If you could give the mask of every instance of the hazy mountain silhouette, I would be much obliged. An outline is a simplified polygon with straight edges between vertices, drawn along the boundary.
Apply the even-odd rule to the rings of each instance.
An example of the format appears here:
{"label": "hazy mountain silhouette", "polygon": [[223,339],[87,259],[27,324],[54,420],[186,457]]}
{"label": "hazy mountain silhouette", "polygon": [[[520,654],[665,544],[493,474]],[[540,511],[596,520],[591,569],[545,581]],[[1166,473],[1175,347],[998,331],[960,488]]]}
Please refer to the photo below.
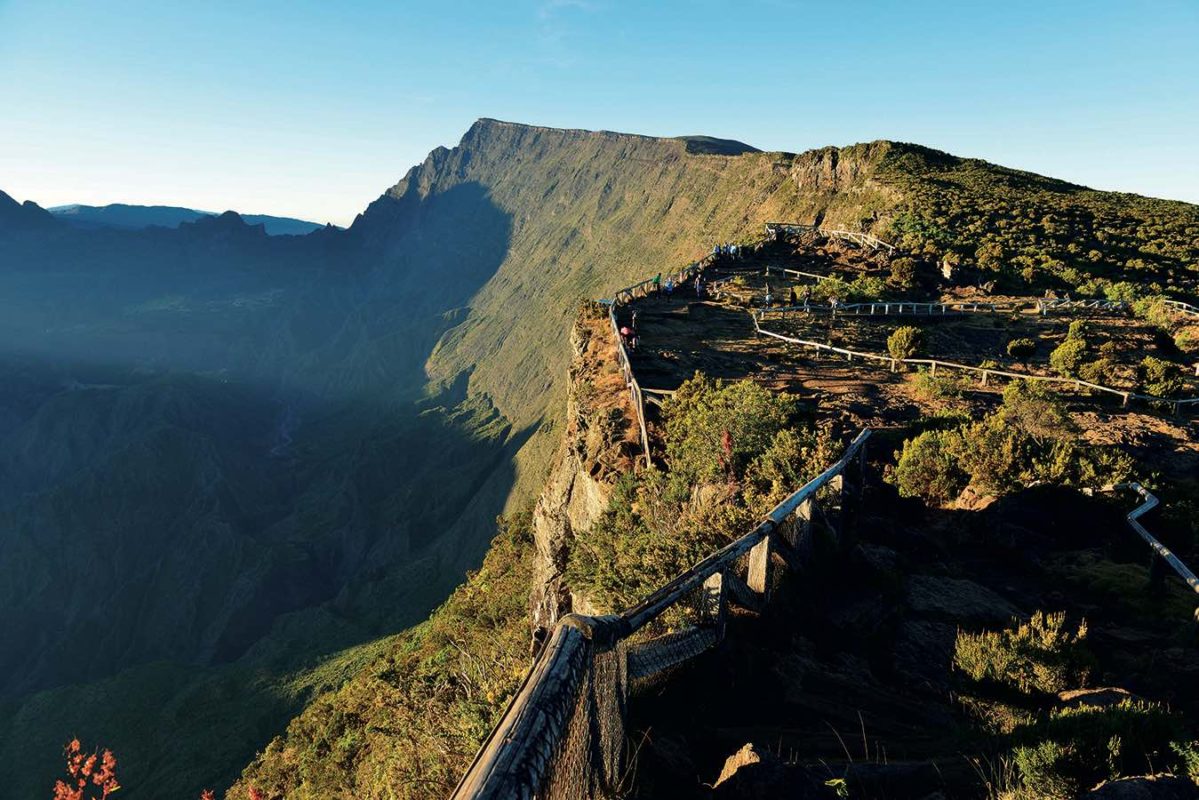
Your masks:
{"label": "hazy mountain silhouette", "polygon": [[[47,208],[51,214],[75,227],[85,229],[110,228],[137,230],[153,226],[176,228],[183,223],[194,222],[205,217],[217,216],[217,213],[172,206],[152,206],[121,204],[98,206],[72,204]],[[248,225],[262,225],[267,235],[305,235],[326,226],[293,218],[266,215],[239,214]]]}

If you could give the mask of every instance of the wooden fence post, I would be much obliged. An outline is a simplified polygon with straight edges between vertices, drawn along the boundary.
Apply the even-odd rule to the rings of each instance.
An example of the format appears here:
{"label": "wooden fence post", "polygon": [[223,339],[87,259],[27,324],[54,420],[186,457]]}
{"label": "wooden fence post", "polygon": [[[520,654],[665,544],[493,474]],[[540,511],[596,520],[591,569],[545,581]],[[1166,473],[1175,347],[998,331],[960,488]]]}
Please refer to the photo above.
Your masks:
{"label": "wooden fence post", "polygon": [[750,589],[757,593],[763,603],[768,602],[770,597],[772,572],[771,545],[771,537],[769,532],[762,540],[750,550],[748,560],[746,583]]}

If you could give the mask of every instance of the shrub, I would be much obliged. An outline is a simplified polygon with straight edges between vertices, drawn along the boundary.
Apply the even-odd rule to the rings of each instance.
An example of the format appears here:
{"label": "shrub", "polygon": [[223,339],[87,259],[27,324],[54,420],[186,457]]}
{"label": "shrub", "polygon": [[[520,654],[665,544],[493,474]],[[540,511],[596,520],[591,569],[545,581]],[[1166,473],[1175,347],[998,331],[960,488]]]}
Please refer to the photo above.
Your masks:
{"label": "shrub", "polygon": [[121,788],[116,777],[117,762],[112,752],[106,749],[101,752],[85,753],[79,740],[74,738],[64,749],[66,764],[67,780],[57,779],[54,789],[54,800],[102,800]]}
{"label": "shrub", "polygon": [[623,476],[616,484],[606,510],[589,530],[578,532],[568,556],[566,583],[603,610],[626,608],[707,555],[748,531],[776,502],[827,467],[835,458],[836,443],[828,433],[795,424],[793,397],[775,394],[748,380],[735,383],[712,381],[699,374],[685,383],[663,408],[668,472],[653,468]]}
{"label": "shrub", "polygon": [[914,284],[915,278],[915,263],[913,259],[905,257],[901,257],[891,261],[890,266],[890,282],[895,286],[902,289],[910,288]]}
{"label": "shrub", "polygon": [[943,505],[955,499],[967,485],[969,476],[959,465],[956,453],[961,448],[961,435],[955,431],[930,430],[904,442],[902,450],[897,456],[897,463],[892,479],[902,497],[920,497],[929,502]]}
{"label": "shrub", "polygon": [[1007,352],[1009,356],[1023,362],[1027,360],[1036,353],[1037,344],[1035,340],[1028,338],[1018,338],[1010,341],[1007,346]]}
{"label": "shrub", "polygon": [[1085,619],[1076,627],[1067,626],[1064,612],[1046,614],[1038,610],[1029,621],[1001,631],[985,631],[975,634],[959,631],[955,645],[954,666],[976,681],[986,680],[1026,693],[1054,693],[1079,685],[1089,671],[1090,658],[1083,644],[1087,631]]}
{"label": "shrub", "polygon": [[1050,363],[1054,370],[1064,377],[1079,378],[1079,371],[1084,362],[1087,352],[1087,344],[1085,340],[1077,338],[1066,338],[1050,355]]}
{"label": "shrub", "polygon": [[1173,759],[1185,767],[1185,759],[1175,755],[1171,760],[1172,744],[1180,733],[1180,719],[1159,706],[1125,699],[1119,705],[1104,707],[1080,706],[1055,710],[1046,719],[1015,733],[1017,740],[1026,742],[1017,747],[1013,755],[1020,777],[1020,798],[1075,798],[1100,781],[1144,773],[1147,764],[1169,768]]}
{"label": "shrub", "polygon": [[924,335],[921,329],[911,326],[900,326],[887,338],[887,349],[892,358],[899,359],[906,359],[914,356],[920,351],[924,344]]}
{"label": "shrub", "polygon": [[1171,749],[1180,759],[1182,768],[1189,779],[1194,783],[1199,784],[1199,742],[1191,741],[1184,742],[1174,742],[1170,744]]}
{"label": "shrub", "polygon": [[918,397],[927,401],[943,399],[954,397],[960,397],[963,391],[963,381],[959,376],[952,374],[933,375],[930,370],[922,367],[918,371],[913,380],[913,387]]}
{"label": "shrub", "polygon": [[879,299],[886,292],[886,284],[883,279],[866,275],[860,275],[847,286],[847,295],[848,299],[860,301],[870,301]]}
{"label": "shrub", "polygon": [[1139,381],[1145,392],[1152,395],[1165,398],[1172,398],[1181,392],[1184,386],[1184,382],[1177,366],[1170,362],[1151,356],[1147,356],[1142,360],[1138,372]]}
{"label": "shrub", "polygon": [[850,292],[850,284],[836,276],[829,276],[817,282],[812,288],[812,299],[817,302],[828,302],[831,298],[835,297],[842,301],[848,299]]}
{"label": "shrub", "polygon": [[[969,485],[999,496],[1038,482],[1076,486],[1092,486],[1125,481],[1132,475],[1134,461],[1117,450],[1080,444],[1072,434],[1076,428],[1057,397],[1040,383],[1017,381],[1005,388],[1002,408],[977,422],[961,425],[955,430],[927,431],[905,442],[903,450],[897,454],[898,464],[889,479],[899,487],[902,496],[921,496],[931,503],[944,503]],[[937,438],[922,438],[936,432]]]}
{"label": "shrub", "polygon": [[1068,340],[1085,340],[1090,333],[1090,325],[1084,320],[1074,320],[1069,325],[1067,335]]}

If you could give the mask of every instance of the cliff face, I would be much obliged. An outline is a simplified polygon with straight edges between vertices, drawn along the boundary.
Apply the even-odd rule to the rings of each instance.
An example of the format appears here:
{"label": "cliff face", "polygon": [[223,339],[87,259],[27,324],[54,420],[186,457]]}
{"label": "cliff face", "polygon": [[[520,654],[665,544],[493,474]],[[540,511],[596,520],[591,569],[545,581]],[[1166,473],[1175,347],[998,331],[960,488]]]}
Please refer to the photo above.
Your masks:
{"label": "cliff face", "polygon": [[561,615],[573,609],[570,589],[561,582],[573,534],[588,529],[606,509],[613,484],[621,472],[631,469],[639,452],[631,403],[614,356],[614,350],[606,320],[582,317],[571,329],[572,358],[567,381],[566,421],[561,443],[532,517],[535,552],[530,607],[530,623],[535,640],[541,640]]}

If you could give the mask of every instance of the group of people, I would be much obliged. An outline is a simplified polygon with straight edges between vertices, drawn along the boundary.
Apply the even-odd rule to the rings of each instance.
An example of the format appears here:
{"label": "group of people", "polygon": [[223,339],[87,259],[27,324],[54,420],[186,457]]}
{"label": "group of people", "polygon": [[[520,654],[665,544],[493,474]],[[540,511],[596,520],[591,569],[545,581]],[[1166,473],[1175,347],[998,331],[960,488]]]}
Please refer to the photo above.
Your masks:
{"label": "group of people", "polygon": [[[802,296],[797,295],[795,287],[790,287],[787,294],[785,306],[791,308],[802,306],[805,311],[810,310],[810,304],[812,291],[810,286],[805,286],[803,292]],[[765,285],[765,292],[764,303],[765,307],[769,308],[774,306],[775,299],[770,286],[769,281]],[[836,305],[836,298],[832,298],[831,302]]]}
{"label": "group of people", "polygon": [[713,247],[712,256],[724,256],[736,259],[740,258],[741,254],[741,250],[737,244],[727,243],[723,244],[718,244]]}

